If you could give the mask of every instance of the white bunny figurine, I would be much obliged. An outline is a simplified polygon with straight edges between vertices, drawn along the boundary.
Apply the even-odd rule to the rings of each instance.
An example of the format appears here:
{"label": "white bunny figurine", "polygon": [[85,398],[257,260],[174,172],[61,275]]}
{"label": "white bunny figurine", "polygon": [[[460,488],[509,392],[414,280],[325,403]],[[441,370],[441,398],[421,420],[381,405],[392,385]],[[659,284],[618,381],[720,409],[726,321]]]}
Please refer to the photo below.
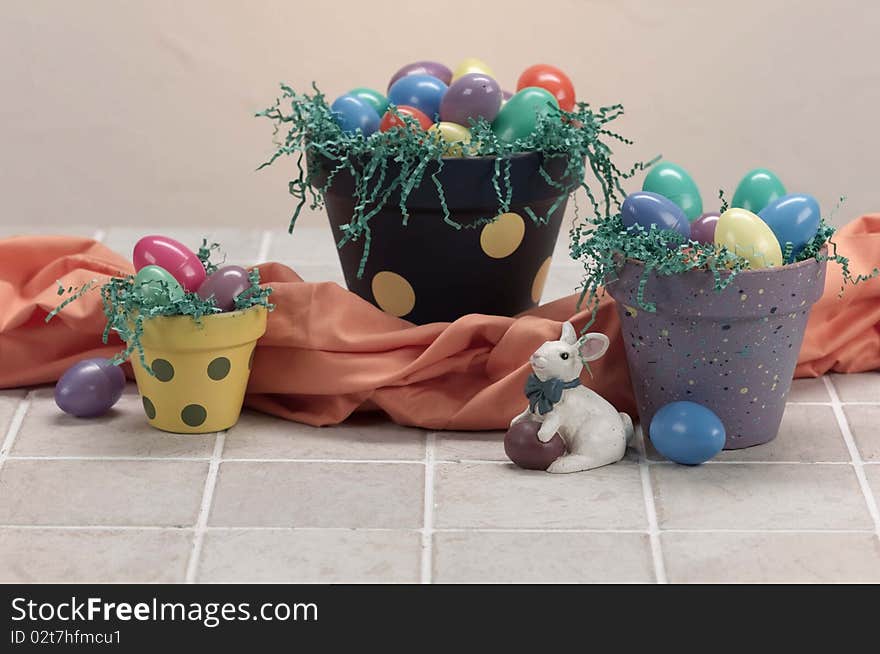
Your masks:
{"label": "white bunny figurine", "polygon": [[560,340],[546,342],[529,358],[533,372],[526,385],[526,394],[529,399],[529,406],[511,422],[511,426],[523,420],[532,420],[542,423],[537,435],[542,442],[547,442],[558,432],[567,446],[568,453],[557,458],[546,471],[553,473],[568,473],[588,470],[617,462],[622,458],[633,435],[633,424],[628,414],[618,412],[606,399],[580,384],[579,377],[585,362],[596,360],[603,356],[609,347],[609,339],[602,333],[587,333],[579,341],[572,323],[564,322]]}

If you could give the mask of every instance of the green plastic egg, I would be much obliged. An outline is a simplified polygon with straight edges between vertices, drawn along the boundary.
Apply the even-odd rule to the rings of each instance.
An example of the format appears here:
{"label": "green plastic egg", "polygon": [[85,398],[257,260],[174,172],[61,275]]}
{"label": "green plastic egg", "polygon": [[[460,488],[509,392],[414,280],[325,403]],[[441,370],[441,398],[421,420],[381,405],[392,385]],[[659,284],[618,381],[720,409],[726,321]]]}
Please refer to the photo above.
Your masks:
{"label": "green plastic egg", "polygon": [[737,187],[732,200],[731,207],[743,208],[756,214],[763,210],[770,203],[786,194],[786,189],[780,180],[772,171],[758,167],[746,174]]}
{"label": "green plastic egg", "polygon": [[166,304],[170,301],[178,300],[184,296],[184,290],[178,281],[165,269],[156,265],[149,265],[144,267],[135,275],[134,282],[135,290],[140,293],[146,305],[151,306]]}
{"label": "green plastic egg", "polygon": [[526,87],[515,94],[503,105],[492,124],[492,130],[501,140],[509,143],[528,137],[534,130],[537,124],[539,116],[546,115],[551,112],[551,107],[559,107],[556,98],[549,92],[539,87]]}
{"label": "green plastic egg", "polygon": [[682,167],[670,162],[660,162],[651,168],[643,183],[642,190],[656,193],[667,198],[680,207],[691,223],[703,213],[703,206],[701,196],[698,188],[692,177]]}
{"label": "green plastic egg", "polygon": [[389,103],[388,99],[382,94],[375,90],[367,87],[358,87],[348,92],[347,95],[353,96],[365,102],[375,109],[377,113],[380,117],[384,115],[388,109]]}

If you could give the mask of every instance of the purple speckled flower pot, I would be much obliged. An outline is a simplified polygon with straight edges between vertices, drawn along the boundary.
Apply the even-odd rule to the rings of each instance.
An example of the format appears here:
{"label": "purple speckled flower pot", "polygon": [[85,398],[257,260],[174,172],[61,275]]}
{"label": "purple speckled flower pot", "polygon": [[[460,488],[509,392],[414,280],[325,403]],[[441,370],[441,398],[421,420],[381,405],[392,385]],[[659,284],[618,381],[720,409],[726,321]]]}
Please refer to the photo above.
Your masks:
{"label": "purple speckled flower pot", "polygon": [[607,283],[607,290],[617,302],[628,365],[640,419],[645,431],[656,411],[669,402],[687,400],[705,405],[718,415],[726,429],[726,449],[742,448],[771,441],[778,432],[811,306],[823,293],[826,263],[811,259],[790,265],[739,273],[723,291],[715,291],[713,274],[707,270],[668,276],[650,275],[644,291],[644,301],[656,303],[656,313],[641,309],[636,298],[643,267],[640,262],[628,260],[619,271],[619,279]]}

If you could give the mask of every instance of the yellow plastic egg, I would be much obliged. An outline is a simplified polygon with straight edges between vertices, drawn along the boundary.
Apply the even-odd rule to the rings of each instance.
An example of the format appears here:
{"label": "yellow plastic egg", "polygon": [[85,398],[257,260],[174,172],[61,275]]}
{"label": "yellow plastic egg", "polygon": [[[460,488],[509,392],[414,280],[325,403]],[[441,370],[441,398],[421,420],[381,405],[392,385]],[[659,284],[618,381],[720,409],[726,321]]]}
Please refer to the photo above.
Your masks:
{"label": "yellow plastic egg", "polygon": [[456,123],[442,121],[433,125],[428,129],[428,133],[438,138],[442,138],[447,144],[445,155],[451,157],[459,157],[463,156],[463,150],[462,145],[470,143],[471,134],[468,128]]}
{"label": "yellow plastic egg", "polygon": [[772,230],[759,216],[743,208],[730,208],[719,216],[715,231],[714,241],[716,245],[725,246],[732,252],[748,260],[752,269],[756,269],[782,265],[782,253],[780,245]]}
{"label": "yellow plastic egg", "polygon": [[464,75],[472,73],[482,73],[494,79],[495,75],[491,68],[484,62],[477,58],[469,57],[461,61],[453,71],[452,83]]}

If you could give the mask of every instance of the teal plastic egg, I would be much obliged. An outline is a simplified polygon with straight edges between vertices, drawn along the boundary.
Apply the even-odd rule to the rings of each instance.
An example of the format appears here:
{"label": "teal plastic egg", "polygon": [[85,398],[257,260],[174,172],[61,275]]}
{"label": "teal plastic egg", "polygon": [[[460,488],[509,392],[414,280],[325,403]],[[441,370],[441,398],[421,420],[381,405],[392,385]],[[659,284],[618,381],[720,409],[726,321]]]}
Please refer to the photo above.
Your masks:
{"label": "teal plastic egg", "polygon": [[346,95],[358,98],[372,106],[380,117],[385,114],[389,105],[389,101],[384,95],[373,89],[366,87],[359,87],[349,91]]}
{"label": "teal plastic egg", "polygon": [[662,161],[651,168],[643,183],[642,190],[659,194],[669,199],[681,208],[690,222],[694,221],[702,215],[703,205],[699,189],[690,174],[680,166],[671,162]]}
{"label": "teal plastic egg", "polygon": [[558,108],[558,101],[551,93],[544,89],[536,87],[526,87],[515,94],[503,105],[492,123],[492,129],[499,139],[508,143],[528,137],[535,129],[538,123],[539,117],[550,114],[554,107]]}
{"label": "teal plastic egg", "polygon": [[757,168],[746,174],[737,187],[730,206],[736,208],[742,208],[757,214],[761,212],[770,203],[786,194],[786,190],[780,179],[771,171],[763,168]]}
{"label": "teal plastic egg", "polygon": [[135,292],[140,294],[146,306],[156,306],[180,299],[184,296],[184,290],[178,281],[167,270],[156,265],[149,265],[140,269],[134,278]]}

